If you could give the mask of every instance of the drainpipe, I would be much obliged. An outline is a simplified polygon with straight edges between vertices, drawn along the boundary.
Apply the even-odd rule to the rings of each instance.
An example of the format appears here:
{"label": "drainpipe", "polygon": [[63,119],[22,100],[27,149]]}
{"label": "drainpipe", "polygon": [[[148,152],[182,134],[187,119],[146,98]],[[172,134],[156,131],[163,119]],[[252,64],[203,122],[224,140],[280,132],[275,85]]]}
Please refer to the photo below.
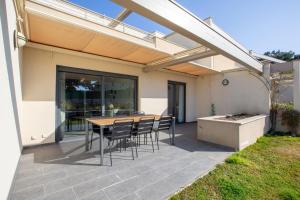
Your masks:
{"label": "drainpipe", "polygon": [[300,111],[300,60],[298,60],[293,62],[293,72],[294,76],[293,83],[293,94],[294,108],[295,110]]}
{"label": "drainpipe", "polygon": [[270,63],[265,63],[263,66],[263,76],[269,83],[270,81]]}

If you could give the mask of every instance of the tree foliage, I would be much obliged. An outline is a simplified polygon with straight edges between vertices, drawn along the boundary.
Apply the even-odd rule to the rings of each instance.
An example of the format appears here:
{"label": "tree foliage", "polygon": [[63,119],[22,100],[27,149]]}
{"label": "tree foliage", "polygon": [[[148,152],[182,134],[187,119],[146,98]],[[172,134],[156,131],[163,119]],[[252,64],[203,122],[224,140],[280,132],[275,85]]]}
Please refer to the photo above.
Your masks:
{"label": "tree foliage", "polygon": [[296,56],[295,52],[291,51],[283,52],[285,51],[276,50],[278,51],[272,50],[274,51],[269,51],[264,53],[264,55],[265,55],[276,58],[282,60],[287,61],[291,61],[296,59],[300,59],[300,54],[297,54]]}

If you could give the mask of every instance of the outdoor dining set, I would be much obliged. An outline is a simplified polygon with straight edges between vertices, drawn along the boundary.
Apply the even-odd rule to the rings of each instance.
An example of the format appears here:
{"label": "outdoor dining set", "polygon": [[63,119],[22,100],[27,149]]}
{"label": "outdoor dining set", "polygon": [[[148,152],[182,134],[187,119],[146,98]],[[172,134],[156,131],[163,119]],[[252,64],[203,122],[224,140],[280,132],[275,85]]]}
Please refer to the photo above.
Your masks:
{"label": "outdoor dining set", "polygon": [[[144,140],[144,144],[148,144],[148,139],[149,137],[152,147],[152,151],[155,152],[155,146],[159,151],[159,135],[160,131],[167,131],[169,135],[169,140],[170,144],[174,145],[175,117],[169,116],[157,115],[149,114],[140,113],[126,116],[104,117],[94,117],[86,119],[86,141],[85,139],[86,152],[92,149],[93,142],[95,134],[99,135],[100,151],[100,165],[103,165],[103,161],[104,147],[103,142],[105,137],[108,142],[107,146],[109,154],[111,167],[112,165],[112,151],[116,145],[121,151],[123,147],[126,151],[127,145],[130,146],[133,161],[138,155],[138,149],[141,144],[141,138],[145,139]],[[153,136],[153,131],[154,133],[154,139]]]}

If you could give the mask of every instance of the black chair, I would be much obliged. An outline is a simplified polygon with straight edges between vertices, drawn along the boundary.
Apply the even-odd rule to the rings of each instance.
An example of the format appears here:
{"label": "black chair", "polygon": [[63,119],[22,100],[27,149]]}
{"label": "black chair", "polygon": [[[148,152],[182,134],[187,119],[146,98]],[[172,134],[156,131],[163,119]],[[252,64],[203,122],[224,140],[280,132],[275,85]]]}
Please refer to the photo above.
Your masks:
{"label": "black chair", "polygon": [[[100,127],[96,125],[92,124],[92,133],[90,143],[90,150],[92,147],[94,133],[100,135]],[[107,127],[103,129],[103,132],[104,136],[107,135],[111,134],[110,130],[111,129]],[[102,118],[101,114],[97,113],[95,114],[90,114],[89,117],[100,118]]]}
{"label": "black chair", "polygon": [[[90,143],[90,149],[92,149],[92,146],[94,133],[100,135],[100,127],[96,125],[92,124],[92,133]],[[103,135],[106,136],[111,134],[111,132],[110,128],[106,127],[108,128],[104,128],[103,131]]]}
{"label": "black chair", "polygon": [[171,134],[172,120],[172,116],[161,116],[159,120],[158,126],[155,129],[154,127],[155,137],[155,141],[156,139],[158,150],[159,148],[159,132],[163,130],[168,130],[170,142],[171,145]]}
{"label": "black chair", "polygon": [[[132,145],[132,133],[132,132],[134,121],[132,120],[115,120],[113,125],[112,128],[111,133],[110,135],[106,135],[106,137],[108,140],[108,148],[109,148],[111,167],[112,165],[112,149],[114,141],[119,141],[117,140],[126,142],[129,140]],[[131,145],[130,145],[132,153],[132,159],[134,160],[133,146]]]}
{"label": "black chair", "polygon": [[[142,117],[138,123],[136,125],[133,131],[132,135],[135,136],[136,144],[137,144],[139,140],[141,135],[144,135],[144,139],[146,136],[146,139],[149,133],[152,145],[153,153],[154,151],[154,146],[152,137],[152,133],[154,122],[154,117]],[[136,153],[137,157],[138,157],[137,147],[136,149]]]}

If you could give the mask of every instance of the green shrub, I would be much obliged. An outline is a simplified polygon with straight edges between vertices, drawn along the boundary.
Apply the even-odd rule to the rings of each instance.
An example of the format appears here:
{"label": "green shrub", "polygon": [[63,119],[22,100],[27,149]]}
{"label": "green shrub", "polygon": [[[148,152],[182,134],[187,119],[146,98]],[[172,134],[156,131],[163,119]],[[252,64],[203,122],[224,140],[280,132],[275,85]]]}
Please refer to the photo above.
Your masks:
{"label": "green shrub", "polygon": [[239,154],[236,154],[231,156],[225,160],[226,163],[235,164],[237,164],[246,166],[250,166],[253,164],[248,160],[239,156]]}
{"label": "green shrub", "polygon": [[298,126],[299,128],[300,120],[300,113],[298,111],[294,110],[287,109],[282,112],[282,124],[287,126],[292,133],[296,133]]}
{"label": "green shrub", "polygon": [[293,110],[294,108],[293,103],[276,103],[272,104],[272,109],[280,110],[284,110],[282,111],[287,110]]}

